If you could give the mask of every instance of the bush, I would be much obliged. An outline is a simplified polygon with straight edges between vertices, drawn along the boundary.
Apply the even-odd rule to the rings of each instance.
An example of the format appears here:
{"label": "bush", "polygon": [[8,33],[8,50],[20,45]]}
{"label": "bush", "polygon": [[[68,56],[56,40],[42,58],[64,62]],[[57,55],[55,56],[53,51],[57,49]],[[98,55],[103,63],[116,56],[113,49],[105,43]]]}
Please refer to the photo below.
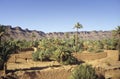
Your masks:
{"label": "bush", "polygon": [[78,66],[73,70],[71,75],[70,78],[71,79],[98,79],[98,77],[95,72],[95,68],[94,70],[91,65],[80,65]]}
{"label": "bush", "polygon": [[34,61],[38,61],[39,59],[39,52],[38,51],[33,53],[32,54],[32,58]]}
{"label": "bush", "polygon": [[97,53],[103,52],[103,49],[97,49],[90,48],[86,51],[90,52]]}
{"label": "bush", "polygon": [[72,56],[71,51],[68,50],[64,48],[59,48],[54,52],[54,56],[55,60],[62,64],[66,65],[71,64],[76,64],[77,63],[77,59],[76,58]]}
{"label": "bush", "polygon": [[65,65],[74,64],[78,63],[78,60],[74,57],[71,55],[69,55],[67,59],[61,63]]}
{"label": "bush", "polygon": [[93,52],[95,50],[92,48],[88,48],[87,52],[88,51],[89,52]]}
{"label": "bush", "polygon": [[48,50],[37,50],[36,52],[32,54],[33,60],[36,61],[40,61],[38,60],[43,61],[50,60],[50,58],[52,54],[48,52],[50,51]]}
{"label": "bush", "polygon": [[42,61],[46,61],[50,60],[50,56],[48,52],[43,50],[42,49],[39,53],[39,60]]}

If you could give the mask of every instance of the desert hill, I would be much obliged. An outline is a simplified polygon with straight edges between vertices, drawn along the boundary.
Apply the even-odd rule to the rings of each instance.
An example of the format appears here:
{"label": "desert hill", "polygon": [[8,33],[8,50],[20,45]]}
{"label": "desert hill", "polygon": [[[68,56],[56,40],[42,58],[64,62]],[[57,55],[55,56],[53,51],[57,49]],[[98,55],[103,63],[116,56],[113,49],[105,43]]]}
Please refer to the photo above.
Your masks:
{"label": "desert hill", "polygon": [[[16,26],[18,27],[6,26],[4,24],[4,28],[5,26],[7,33],[10,35],[5,38],[9,39],[12,38],[18,40],[25,40],[23,39],[27,40],[31,40],[35,39],[34,40],[43,38],[47,37],[45,38],[62,38],[62,39],[66,38],[70,38],[74,36],[76,32],[53,32],[47,33],[40,31],[25,29],[20,28],[22,27]],[[103,39],[112,38],[112,31],[82,31],[78,32],[78,35],[80,39],[85,39],[94,40],[98,40]]]}

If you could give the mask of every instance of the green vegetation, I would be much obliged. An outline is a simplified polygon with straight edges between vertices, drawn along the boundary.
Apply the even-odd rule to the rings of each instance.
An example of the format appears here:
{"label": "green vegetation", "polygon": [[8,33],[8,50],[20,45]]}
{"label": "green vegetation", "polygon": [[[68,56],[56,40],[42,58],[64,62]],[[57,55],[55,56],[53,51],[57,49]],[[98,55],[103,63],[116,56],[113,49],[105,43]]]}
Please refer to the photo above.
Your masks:
{"label": "green vegetation", "polygon": [[[48,61],[52,60],[57,61],[62,64],[71,64],[75,63],[73,64],[77,63],[77,61],[72,55],[72,53],[76,52],[76,45],[74,44],[75,42],[74,43],[74,38],[66,39],[49,39],[45,38],[47,39],[42,39],[37,42],[37,45],[38,51],[33,53],[33,60],[38,61]],[[81,53],[83,51],[87,51],[91,53],[96,53],[103,52],[105,50],[115,50],[117,49],[117,45],[118,39],[105,39],[101,40],[78,40],[78,53]]]}
{"label": "green vegetation", "polygon": [[4,73],[6,74],[6,63],[10,56],[10,54],[14,53],[16,49],[16,46],[12,43],[10,42],[12,41],[9,41],[5,42],[0,45],[0,69],[4,69]]}
{"label": "green vegetation", "polygon": [[6,63],[10,56],[10,54],[19,52],[20,51],[23,49],[30,48],[32,46],[32,42],[30,41],[23,40],[21,41],[17,40],[13,40],[12,38],[8,40],[3,37],[8,36],[10,35],[6,33],[8,32],[7,31],[5,26],[4,25],[0,25],[0,69],[4,69],[5,73],[6,71]]}
{"label": "green vegetation", "polygon": [[117,45],[118,43],[117,48],[119,52],[119,61],[120,59],[120,26],[116,26],[118,27],[114,30],[113,31],[115,38],[118,38],[118,42]]}
{"label": "green vegetation", "polygon": [[65,64],[73,64],[77,63],[77,59],[75,59],[72,55],[72,51],[74,50],[70,49],[69,45],[70,46],[71,46],[68,42],[64,40],[54,39],[42,39],[44,40],[40,40],[39,43],[37,52],[34,52],[33,55],[33,60],[37,61],[41,60],[39,61],[44,61],[48,60],[46,61],[53,60],[60,62],[58,63]]}
{"label": "green vegetation", "polygon": [[62,47],[58,47],[58,48],[54,53],[55,60],[62,64],[68,65],[69,64],[76,64],[78,62],[76,58],[72,56],[72,54],[70,53],[73,53],[69,50]]}
{"label": "green vegetation", "polygon": [[66,38],[64,39],[51,38],[53,39],[45,38],[43,38],[39,40],[35,40],[34,37],[36,37],[34,33],[31,36],[32,40],[31,41],[23,40],[15,40],[10,37],[12,39],[6,40],[4,40],[4,36],[8,35],[4,26],[0,25],[0,68],[2,69],[4,65],[7,61],[8,60],[11,53],[16,53],[20,51],[34,47],[36,47],[38,50],[32,54],[33,56],[33,60],[38,61],[57,61],[62,64],[68,65],[69,64],[74,64],[78,62],[77,59],[74,58],[72,54],[76,52],[77,53],[81,53],[83,51],[87,51],[91,53],[94,52],[94,53],[103,52],[103,50],[114,50],[118,49],[120,52],[120,25],[114,32],[116,37],[119,37],[117,38],[106,39],[100,40],[86,40],[78,39],[78,29],[82,28],[82,25],[78,23],[75,26],[75,27],[77,30],[76,35],[70,37],[68,33],[66,33]]}
{"label": "green vegetation", "polygon": [[98,79],[98,75],[97,77],[94,67],[93,69],[92,66],[88,65],[78,65],[72,72],[70,79]]}

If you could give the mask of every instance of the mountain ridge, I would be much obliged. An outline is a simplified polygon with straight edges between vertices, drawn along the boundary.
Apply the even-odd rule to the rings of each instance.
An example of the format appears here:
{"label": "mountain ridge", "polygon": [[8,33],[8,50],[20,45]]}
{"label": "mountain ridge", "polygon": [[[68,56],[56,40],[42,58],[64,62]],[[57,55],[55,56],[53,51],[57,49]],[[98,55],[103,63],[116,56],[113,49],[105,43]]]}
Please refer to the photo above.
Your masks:
{"label": "mountain ridge", "polygon": [[[76,33],[77,32],[52,32],[46,33],[42,31],[32,30],[26,29],[22,29],[22,28],[18,26],[17,27],[7,26],[3,26],[5,27],[7,31],[6,31],[10,36],[5,38],[9,39],[12,38],[18,40],[34,40],[32,39],[37,40],[44,38],[58,38],[62,39],[69,38],[73,37]],[[93,30],[95,31],[80,31],[79,30],[78,35],[80,39],[89,40],[98,40],[112,38],[112,31],[97,31]]]}

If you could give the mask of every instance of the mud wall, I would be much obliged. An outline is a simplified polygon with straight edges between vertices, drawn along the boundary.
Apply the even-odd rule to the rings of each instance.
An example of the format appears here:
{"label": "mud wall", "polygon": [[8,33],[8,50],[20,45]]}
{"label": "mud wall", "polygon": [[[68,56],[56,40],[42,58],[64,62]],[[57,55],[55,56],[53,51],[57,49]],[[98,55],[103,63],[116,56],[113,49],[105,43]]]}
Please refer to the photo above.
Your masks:
{"label": "mud wall", "polygon": [[104,52],[100,53],[78,53],[73,55],[79,60],[85,61],[88,60],[94,60],[103,58],[107,57],[107,52]]}
{"label": "mud wall", "polygon": [[[22,62],[26,62],[28,60],[32,60],[32,55],[33,51],[28,51],[26,52],[21,52],[17,54],[11,54],[9,59],[8,62],[9,63]],[[22,61],[21,62],[21,60],[22,60]]]}
{"label": "mud wall", "polygon": [[107,57],[110,57],[108,58],[114,61],[118,61],[119,59],[119,52],[116,50],[104,50],[104,52],[107,52]]}
{"label": "mud wall", "polygon": [[[79,60],[85,61],[90,60],[94,60],[108,57],[112,60],[118,61],[119,57],[119,54],[117,50],[105,50],[104,52],[98,53],[74,53],[73,55]],[[18,61],[21,60],[25,61],[30,59],[31,61],[32,57],[32,54],[33,50],[32,52],[30,51],[26,52],[21,52],[24,54],[15,54],[11,55],[10,59],[8,61],[9,63],[13,63]]]}

